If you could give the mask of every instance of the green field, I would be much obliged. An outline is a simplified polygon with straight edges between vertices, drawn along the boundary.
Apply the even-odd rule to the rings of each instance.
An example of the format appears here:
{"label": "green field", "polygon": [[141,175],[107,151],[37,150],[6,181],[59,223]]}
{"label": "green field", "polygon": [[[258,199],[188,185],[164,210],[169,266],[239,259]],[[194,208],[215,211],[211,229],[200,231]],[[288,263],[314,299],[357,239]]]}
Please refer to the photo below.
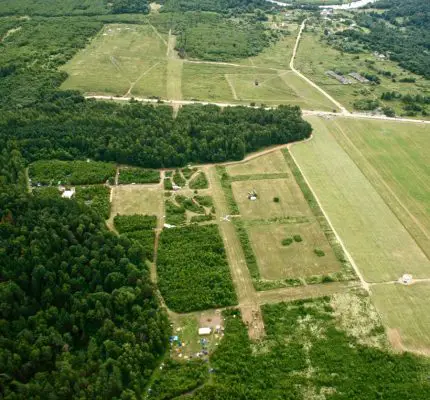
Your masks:
{"label": "green field", "polygon": [[202,100],[218,102],[269,104],[289,104],[311,109],[332,110],[332,106],[325,97],[289,70],[288,66],[295,37],[297,25],[292,26],[292,32],[261,52],[258,56],[242,59],[234,63],[223,63],[180,60],[175,50],[176,36],[159,33],[154,26],[144,22],[144,25],[128,24],[107,24],[97,35],[86,48],[82,50],[69,62],[61,68],[70,75],[62,85],[62,89],[76,89],[88,94],[119,96],[159,97],[165,99],[182,100]]}
{"label": "green field", "polygon": [[371,289],[373,300],[387,329],[388,336],[395,349],[402,350],[406,350],[417,351],[430,356],[430,314],[428,310],[429,306],[428,302],[430,290],[430,282],[423,282],[414,284],[410,286],[397,285],[374,285]]}
{"label": "green field", "polygon": [[288,167],[285,162],[285,159],[280,151],[276,151],[266,155],[260,156],[248,161],[229,165],[226,169],[228,173],[233,176],[244,175],[264,174],[279,173],[285,173],[288,171]]}
{"label": "green field", "polygon": [[430,126],[415,124],[401,124],[385,121],[350,121],[339,119],[328,123],[327,124],[338,141],[358,166],[413,237],[424,252],[430,258],[430,165],[428,161],[430,144]]}
{"label": "green field", "polygon": [[[324,28],[333,29],[333,25],[331,24],[326,27],[322,25],[314,26],[303,33],[295,61],[295,67],[332,96],[348,109],[352,111],[354,102],[360,99],[380,100],[381,105],[393,108],[399,116],[403,112],[400,101],[384,101],[380,99],[382,92],[396,91],[405,94],[426,94],[430,88],[429,81],[419,76],[403,70],[397,63],[389,60],[380,60],[369,53],[362,53],[356,54],[342,53],[318,39],[323,33]],[[336,80],[326,75],[326,70],[334,70],[346,75],[353,72],[377,74],[375,70],[388,71],[396,75],[396,79],[378,74],[381,83],[377,85],[362,84],[352,78],[353,84],[349,85],[343,85]],[[403,77],[412,77],[416,79],[416,83],[400,83],[399,80]]]}
{"label": "green field", "polygon": [[418,278],[425,278],[429,276],[430,263],[425,255],[376,190],[337,142],[331,131],[333,122],[310,116],[307,120],[312,123],[315,133],[312,141],[292,146],[292,153],[321,202],[322,206],[329,216],[332,223],[363,274],[365,279],[370,282],[378,282],[396,280],[404,273],[409,273]]}

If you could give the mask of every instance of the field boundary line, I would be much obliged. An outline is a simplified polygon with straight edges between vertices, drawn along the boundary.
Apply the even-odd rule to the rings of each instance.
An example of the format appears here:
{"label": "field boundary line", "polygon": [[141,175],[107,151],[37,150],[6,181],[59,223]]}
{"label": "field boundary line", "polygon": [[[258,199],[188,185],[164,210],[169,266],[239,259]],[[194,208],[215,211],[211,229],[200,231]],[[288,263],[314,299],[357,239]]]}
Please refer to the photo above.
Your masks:
{"label": "field boundary line", "polygon": [[238,100],[237,94],[233,84],[232,83],[229,78],[229,74],[225,74],[225,78],[232,92],[234,100]]}
{"label": "field boundary line", "polygon": [[[353,149],[364,162],[364,163],[374,176],[376,177],[395,200],[398,204],[406,213],[409,217],[412,222],[417,226],[427,239],[430,239],[430,236],[425,228],[421,224],[418,220],[403,203],[398,197],[396,193],[393,190],[385,181],[381,176],[376,169],[366,158],[360,150],[351,140],[338,123],[335,120],[334,122],[339,131],[351,146]],[[427,255],[415,238],[408,229],[403,222],[397,215],[390,204],[386,201],[383,195],[381,195],[371,180],[367,179],[366,174],[357,162],[351,157],[350,158],[357,167],[363,174],[369,182],[375,189],[378,194],[397,219],[408,233],[426,257],[428,259],[429,259]],[[339,144],[343,149],[343,147],[339,142]],[[337,142],[335,135],[334,137]]]}
{"label": "field boundary line", "polygon": [[[308,186],[322,212],[334,234],[336,238],[340,244],[344,252],[360,281],[363,288],[370,294],[370,289],[369,284],[365,280],[362,274],[354,260],[351,255],[348,251],[344,243],[335,229],[330,219],[327,214],[314,190],[309,181],[305,175],[300,165],[297,161],[292,151],[288,151],[297,167],[301,173],[305,182]],[[287,147],[290,149],[295,145],[293,143]]]}
{"label": "field boundary line", "polygon": [[157,35],[167,48],[168,48],[168,44],[166,40],[165,40],[154,26],[150,23],[149,24],[153,30],[156,35]]}
{"label": "field boundary line", "polygon": [[123,97],[127,97],[127,96],[131,95],[131,91],[132,91],[134,87],[139,81],[141,79],[154,68],[160,64],[161,62],[159,61],[154,64],[149,68],[142,73],[134,82],[129,82],[131,83],[130,87],[127,92]]}

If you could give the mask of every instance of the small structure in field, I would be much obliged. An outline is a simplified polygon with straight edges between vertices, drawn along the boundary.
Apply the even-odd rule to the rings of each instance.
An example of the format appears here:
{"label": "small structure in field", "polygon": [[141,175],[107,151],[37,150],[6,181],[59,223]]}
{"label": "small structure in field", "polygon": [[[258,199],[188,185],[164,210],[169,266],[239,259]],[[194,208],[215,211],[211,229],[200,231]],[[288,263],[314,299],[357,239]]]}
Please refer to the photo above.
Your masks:
{"label": "small structure in field", "polygon": [[248,193],[248,199],[252,201],[253,201],[257,200],[258,196],[255,190],[255,189],[253,190],[252,191]]}
{"label": "small structure in field", "polygon": [[181,189],[181,187],[175,184],[173,184],[172,187],[174,191],[177,191]]}
{"label": "small structure in field", "polygon": [[342,75],[336,73],[336,72],[329,70],[330,71],[326,71],[326,75],[327,75],[337,80],[341,83],[345,85],[348,84],[352,84],[353,82],[349,79]]}
{"label": "small structure in field", "polygon": [[411,274],[404,274],[399,280],[401,284],[408,285],[412,283],[413,278]]}
{"label": "small structure in field", "polygon": [[70,190],[64,190],[62,194],[62,198],[65,198],[70,199],[74,196],[75,192],[75,188],[71,188]]}
{"label": "small structure in field", "polygon": [[354,72],[350,72],[352,73],[349,73],[349,76],[353,77],[353,78],[362,83],[367,83],[371,82],[369,80],[358,73]]}
{"label": "small structure in field", "polygon": [[209,335],[211,334],[212,330],[210,327],[202,327],[198,329],[198,333],[200,336],[204,336]]}

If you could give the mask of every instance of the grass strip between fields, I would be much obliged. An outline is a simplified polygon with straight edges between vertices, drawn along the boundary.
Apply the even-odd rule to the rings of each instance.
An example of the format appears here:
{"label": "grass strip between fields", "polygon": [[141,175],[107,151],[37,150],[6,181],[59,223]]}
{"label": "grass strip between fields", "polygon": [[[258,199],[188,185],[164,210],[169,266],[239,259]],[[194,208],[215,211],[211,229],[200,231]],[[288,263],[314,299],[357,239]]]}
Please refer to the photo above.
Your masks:
{"label": "grass strip between fields", "polygon": [[234,198],[231,184],[232,182],[231,176],[227,172],[226,167],[222,166],[216,166],[216,171],[221,183],[222,188],[224,192],[225,197],[228,207],[230,215],[240,215],[239,209]]}

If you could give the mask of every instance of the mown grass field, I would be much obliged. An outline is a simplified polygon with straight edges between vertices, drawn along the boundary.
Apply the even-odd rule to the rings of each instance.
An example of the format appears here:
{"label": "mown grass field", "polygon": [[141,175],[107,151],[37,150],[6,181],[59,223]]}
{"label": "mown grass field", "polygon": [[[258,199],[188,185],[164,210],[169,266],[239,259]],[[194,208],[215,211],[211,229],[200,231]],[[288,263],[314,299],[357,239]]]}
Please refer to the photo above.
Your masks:
{"label": "mown grass field", "polygon": [[229,174],[233,176],[242,175],[267,174],[272,173],[286,173],[288,170],[288,166],[286,165],[284,157],[280,151],[277,151],[258,157],[246,162],[229,165],[226,169]]}
{"label": "mown grass field", "polygon": [[[381,104],[392,108],[399,114],[403,112],[399,101],[380,101],[381,93],[391,91],[397,91],[404,94],[417,94],[421,91],[425,92],[430,89],[430,85],[428,81],[418,75],[405,71],[394,62],[389,60],[379,60],[370,53],[353,54],[349,53],[343,53],[318,40],[323,33],[322,27],[315,27],[314,31],[307,30],[303,33],[295,61],[295,67],[310,79],[326,91],[347,108],[352,111],[354,102],[359,99],[379,99]],[[373,63],[374,68],[391,72],[398,75],[394,82],[390,77],[378,76],[382,82],[378,85],[370,85],[360,83],[351,78],[355,82],[351,85],[344,85],[324,73],[328,70],[334,70],[346,75],[351,72],[365,72],[376,74],[365,61],[367,59]],[[412,77],[416,79],[416,83],[400,83],[399,79],[403,77]]]}
{"label": "mown grass field", "polygon": [[381,316],[382,320],[388,329],[388,336],[393,346],[399,350],[414,350],[430,356],[430,317],[428,300],[430,291],[430,282],[421,282],[408,286],[404,286],[399,284],[391,285],[374,285],[371,289],[373,300]]}
{"label": "mown grass field", "polygon": [[280,104],[298,105],[307,109],[332,110],[332,105],[321,94],[289,70],[289,63],[297,32],[297,26],[291,26],[291,34],[280,39],[280,41],[263,50],[258,56],[246,58],[228,64],[181,60],[174,49],[177,37],[158,32],[154,26],[145,23],[141,25],[133,24],[107,24],[90,43],[62,68],[69,76],[62,86],[63,89],[76,89],[88,94],[98,94],[116,96],[159,97],[165,99],[182,100],[196,100],[233,103]]}
{"label": "mown grass field", "polygon": [[315,117],[310,117],[306,119],[313,124],[314,130],[313,140],[305,143],[297,144],[292,147],[292,153],[316,194],[334,226],[367,281],[372,282],[379,282],[397,280],[403,273],[409,273],[418,278],[425,278],[429,276],[430,270],[430,262],[411,236],[369,181],[338,143],[331,131],[333,129],[332,122]]}
{"label": "mown grass field", "polygon": [[401,124],[385,121],[354,120],[350,121],[338,119],[332,122],[327,122],[328,126],[333,127],[332,132],[338,141],[366,176],[392,210],[414,238],[429,258],[430,256],[430,166],[429,160],[430,136],[430,127],[426,125],[412,124]]}
{"label": "mown grass field", "polygon": [[[265,179],[245,181],[237,181],[232,183],[234,197],[239,207],[240,213],[243,219],[261,219],[289,217],[296,216],[312,216],[311,212],[300,190],[293,177],[285,179]],[[248,199],[248,193],[253,190],[257,191],[258,198],[255,202]],[[279,202],[274,201],[275,196],[279,198]]]}
{"label": "mown grass field", "polygon": [[[332,273],[339,271],[339,264],[334,254],[317,221],[312,221],[298,224],[273,224],[250,226],[248,230],[251,242],[257,258],[261,276],[265,280],[275,280],[288,278],[307,277],[314,275],[320,275]],[[282,244],[282,240],[286,238],[291,238],[295,235],[300,235],[302,242],[293,242],[286,246]],[[325,255],[321,257],[316,256],[314,249],[320,249],[324,251]]]}
{"label": "mown grass field", "polygon": [[112,208],[111,215],[114,216],[118,214],[125,215],[142,214],[155,215],[160,216],[163,208],[163,192],[161,187],[150,187],[142,185],[120,185],[112,188]]}

